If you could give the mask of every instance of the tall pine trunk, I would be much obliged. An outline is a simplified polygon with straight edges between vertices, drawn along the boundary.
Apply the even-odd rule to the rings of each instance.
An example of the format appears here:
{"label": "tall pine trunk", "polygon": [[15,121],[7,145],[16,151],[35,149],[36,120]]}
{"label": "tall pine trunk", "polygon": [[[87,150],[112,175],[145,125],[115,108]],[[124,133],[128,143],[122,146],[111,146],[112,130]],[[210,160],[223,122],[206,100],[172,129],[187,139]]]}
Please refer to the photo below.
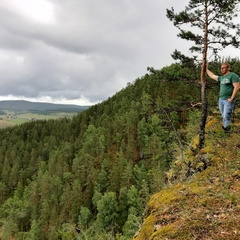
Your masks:
{"label": "tall pine trunk", "polygon": [[201,101],[202,105],[201,112],[201,117],[199,135],[199,150],[201,150],[205,145],[205,127],[207,119],[208,106],[206,92],[206,80],[205,76],[206,72],[207,56],[208,42],[208,5],[208,1],[205,1],[205,20],[206,24],[204,24],[204,32],[203,41],[204,45],[203,50],[203,60],[201,72]]}
{"label": "tall pine trunk", "polygon": [[202,149],[205,145],[205,128],[207,117],[207,110],[208,106],[206,94],[206,81],[203,81],[201,84],[201,101],[202,105],[201,112],[201,120],[200,124],[199,139],[199,149]]}

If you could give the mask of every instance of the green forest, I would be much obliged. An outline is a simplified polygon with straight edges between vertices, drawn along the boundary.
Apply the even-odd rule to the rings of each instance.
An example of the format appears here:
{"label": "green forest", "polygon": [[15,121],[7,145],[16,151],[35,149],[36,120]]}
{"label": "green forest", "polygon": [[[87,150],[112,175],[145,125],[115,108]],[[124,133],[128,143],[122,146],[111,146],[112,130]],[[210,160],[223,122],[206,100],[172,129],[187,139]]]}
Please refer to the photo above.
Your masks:
{"label": "green forest", "polygon": [[[114,239],[125,240],[132,239],[142,221],[145,206],[151,195],[163,188],[166,183],[166,173],[181,149],[187,148],[193,137],[198,134],[200,119],[200,87],[199,78],[201,68],[197,65],[192,65],[191,68],[179,63],[175,63],[159,70],[148,68],[148,72],[142,77],[137,79],[108,99],[91,107],[71,118],[65,118],[54,120],[39,120],[0,130],[0,239],[5,240],[25,239],[48,240],[68,239],[99,240]],[[208,78],[207,87],[208,111],[209,115],[217,114],[218,84]],[[240,72],[238,60],[231,60],[232,71]],[[219,62],[212,62],[210,68],[219,73]]]}

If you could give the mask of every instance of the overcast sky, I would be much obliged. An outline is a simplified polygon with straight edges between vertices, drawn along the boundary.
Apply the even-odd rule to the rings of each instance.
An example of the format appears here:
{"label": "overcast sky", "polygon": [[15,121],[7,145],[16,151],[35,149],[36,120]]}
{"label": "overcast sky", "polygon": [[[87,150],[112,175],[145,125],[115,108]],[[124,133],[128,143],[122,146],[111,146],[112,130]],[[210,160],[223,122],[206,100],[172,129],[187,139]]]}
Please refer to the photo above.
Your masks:
{"label": "overcast sky", "polygon": [[170,55],[176,48],[182,52],[187,51],[188,47],[184,46],[184,41],[176,37],[178,31],[166,17],[166,8],[174,7],[177,11],[182,10],[188,4],[188,0],[95,0],[0,0],[0,71],[1,77],[0,100],[19,99],[57,103],[68,103],[82,105],[93,104],[107,99],[126,86],[128,82],[132,82],[139,77],[144,76],[147,72],[147,67],[153,67],[158,70],[174,62]]}

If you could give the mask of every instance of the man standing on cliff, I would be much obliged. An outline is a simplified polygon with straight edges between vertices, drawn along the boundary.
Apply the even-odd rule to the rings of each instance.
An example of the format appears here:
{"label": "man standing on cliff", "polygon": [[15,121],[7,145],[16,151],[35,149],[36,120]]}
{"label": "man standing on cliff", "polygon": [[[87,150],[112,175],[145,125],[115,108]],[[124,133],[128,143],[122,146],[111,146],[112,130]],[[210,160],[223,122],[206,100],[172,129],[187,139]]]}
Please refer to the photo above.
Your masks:
{"label": "man standing on cliff", "polygon": [[213,73],[209,70],[207,65],[206,71],[207,75],[214,80],[219,82],[220,86],[219,101],[219,109],[222,116],[223,122],[223,127],[222,127],[227,134],[230,130],[231,118],[232,114],[236,101],[236,97],[238,92],[240,88],[240,80],[239,76],[235,73],[234,72],[230,72],[230,64],[228,63],[222,63],[221,66],[221,71],[222,75],[218,76]]}

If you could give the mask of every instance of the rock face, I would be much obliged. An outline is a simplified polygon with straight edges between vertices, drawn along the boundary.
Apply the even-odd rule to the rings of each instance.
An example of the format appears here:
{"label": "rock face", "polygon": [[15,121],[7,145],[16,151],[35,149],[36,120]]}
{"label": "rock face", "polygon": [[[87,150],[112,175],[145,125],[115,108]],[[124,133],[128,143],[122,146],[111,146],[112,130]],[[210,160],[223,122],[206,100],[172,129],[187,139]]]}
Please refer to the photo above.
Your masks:
{"label": "rock face", "polygon": [[[214,126],[209,124],[207,132],[208,140],[205,148],[200,151],[197,155],[189,154],[191,153],[186,151],[184,159],[176,161],[175,166],[175,170],[170,175],[177,176],[177,181],[175,178],[175,183],[171,183],[158,193],[152,196],[147,205],[146,212],[141,226],[138,233],[134,236],[133,240],[158,240],[162,239],[166,240],[179,239],[189,240],[196,239],[221,239],[228,240],[240,239],[240,228],[238,222],[240,218],[240,172],[239,168],[240,164],[239,148],[240,136],[237,124],[230,136],[223,133],[220,126]],[[195,168],[195,172],[190,177],[186,175],[190,166],[197,166],[197,161],[199,161],[199,166],[202,166],[201,159],[207,159],[207,166],[199,169]]]}

